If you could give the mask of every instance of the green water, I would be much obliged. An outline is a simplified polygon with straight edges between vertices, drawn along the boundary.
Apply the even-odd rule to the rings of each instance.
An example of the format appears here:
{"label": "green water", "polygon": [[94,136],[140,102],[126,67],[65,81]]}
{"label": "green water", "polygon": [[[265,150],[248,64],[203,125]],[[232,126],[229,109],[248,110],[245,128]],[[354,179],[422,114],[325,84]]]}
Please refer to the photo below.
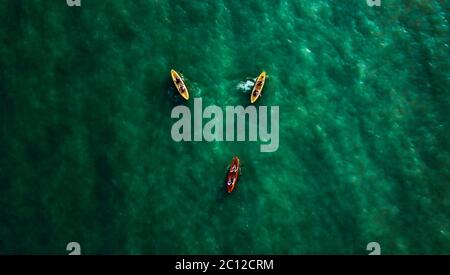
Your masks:
{"label": "green water", "polygon": [[[67,254],[66,245],[72,241],[79,242],[83,254],[367,254],[366,245],[371,241],[380,242],[382,254],[450,254],[450,164],[449,27],[450,1],[382,1],[382,7],[368,7],[365,0],[337,1],[266,0],[258,1],[219,0],[82,1],[82,7],[69,9],[64,0],[38,1],[0,0],[0,112],[0,254]],[[249,92],[243,85],[265,69],[269,75],[259,106],[280,106],[279,149],[273,153],[260,153],[261,142],[174,142],[171,137],[171,109],[181,101],[173,90],[169,74],[172,67],[183,72],[192,99],[185,105],[193,109],[193,98],[202,97],[204,106],[249,105]],[[231,195],[225,194],[226,168],[234,155],[238,155],[244,165],[237,187]]]}

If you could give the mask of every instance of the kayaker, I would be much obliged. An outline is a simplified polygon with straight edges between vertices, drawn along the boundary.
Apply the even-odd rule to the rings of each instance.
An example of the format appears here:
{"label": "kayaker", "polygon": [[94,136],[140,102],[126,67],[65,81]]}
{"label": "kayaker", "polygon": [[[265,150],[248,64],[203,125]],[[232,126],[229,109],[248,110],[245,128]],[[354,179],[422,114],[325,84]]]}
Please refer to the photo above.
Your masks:
{"label": "kayaker", "polygon": [[233,180],[231,179],[229,179],[227,183],[227,185],[232,185]]}
{"label": "kayaker", "polygon": [[189,100],[189,93],[188,89],[185,85],[183,81],[183,79],[176,71],[172,69],[171,72],[171,77],[174,85],[178,92],[185,100]]}

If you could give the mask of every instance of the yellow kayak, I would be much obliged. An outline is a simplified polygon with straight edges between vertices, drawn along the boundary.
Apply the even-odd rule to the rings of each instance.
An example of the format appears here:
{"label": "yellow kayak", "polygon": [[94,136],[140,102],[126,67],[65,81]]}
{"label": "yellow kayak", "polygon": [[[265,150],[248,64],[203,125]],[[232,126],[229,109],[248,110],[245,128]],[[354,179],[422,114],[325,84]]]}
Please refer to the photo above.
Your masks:
{"label": "yellow kayak", "polygon": [[177,72],[176,71],[172,69],[171,72],[171,76],[176,88],[182,97],[186,100],[190,99],[189,98],[189,93],[187,88],[184,82]]}
{"label": "yellow kayak", "polygon": [[264,86],[266,78],[266,73],[263,71],[258,77],[256,82],[253,88],[251,95],[251,103],[253,103],[261,96],[262,90]]}

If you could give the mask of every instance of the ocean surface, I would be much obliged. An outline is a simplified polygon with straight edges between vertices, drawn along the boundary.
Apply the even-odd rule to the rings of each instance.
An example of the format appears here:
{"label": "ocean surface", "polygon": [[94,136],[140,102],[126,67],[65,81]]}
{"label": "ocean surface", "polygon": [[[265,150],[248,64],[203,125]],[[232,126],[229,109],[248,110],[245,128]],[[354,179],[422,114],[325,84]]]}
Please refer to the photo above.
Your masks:
{"label": "ocean surface", "polygon": [[[381,7],[369,7],[365,0],[338,1],[268,0],[253,1],[241,0],[146,0],[82,1],[82,7],[68,7],[65,0],[26,1],[22,0],[0,0],[0,254],[67,254],[66,245],[70,242],[79,242],[82,254],[368,254],[366,247],[369,242],[379,242],[382,254],[450,254],[450,56],[450,1],[382,0]],[[271,153],[260,153],[261,142],[174,142],[171,136],[173,106],[183,104],[193,111],[193,98],[202,98],[204,106],[248,106],[253,81],[263,69],[269,76],[257,106],[279,106],[279,149]],[[244,165],[236,188],[230,195],[225,192],[226,168],[236,154]],[[174,90],[170,77],[171,68],[182,72],[192,99],[185,104]]]}

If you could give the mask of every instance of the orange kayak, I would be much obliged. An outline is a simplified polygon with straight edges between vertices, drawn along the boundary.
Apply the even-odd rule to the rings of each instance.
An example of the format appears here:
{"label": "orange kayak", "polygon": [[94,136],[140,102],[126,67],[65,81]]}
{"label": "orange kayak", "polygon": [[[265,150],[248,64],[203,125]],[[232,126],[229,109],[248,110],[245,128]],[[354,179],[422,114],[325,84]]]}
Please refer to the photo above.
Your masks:
{"label": "orange kayak", "polygon": [[251,103],[253,103],[261,96],[262,90],[264,86],[266,78],[266,72],[263,71],[258,77],[252,90],[251,97]]}
{"label": "orange kayak", "polygon": [[231,193],[235,187],[236,184],[238,179],[240,166],[240,162],[239,158],[235,156],[232,161],[231,163],[229,172],[228,172],[226,184],[228,193]]}
{"label": "orange kayak", "polygon": [[190,99],[189,98],[189,93],[184,82],[177,72],[176,71],[172,69],[171,72],[171,76],[175,86],[182,97],[186,100]]}

